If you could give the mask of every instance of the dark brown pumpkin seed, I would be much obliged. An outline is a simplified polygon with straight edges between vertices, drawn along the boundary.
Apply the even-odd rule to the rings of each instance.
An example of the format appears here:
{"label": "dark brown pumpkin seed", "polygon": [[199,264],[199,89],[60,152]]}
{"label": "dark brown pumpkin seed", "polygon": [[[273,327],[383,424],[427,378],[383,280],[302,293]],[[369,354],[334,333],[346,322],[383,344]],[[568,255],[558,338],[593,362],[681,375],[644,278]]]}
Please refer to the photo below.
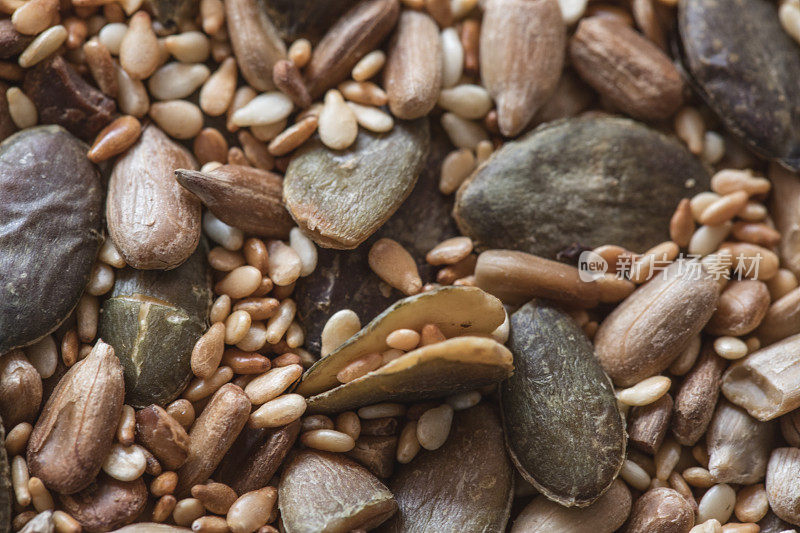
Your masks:
{"label": "dark brown pumpkin seed", "polygon": [[515,374],[501,385],[501,402],[507,447],[512,459],[522,475],[547,497],[562,505],[583,507],[592,503],[607,490],[621,469],[625,455],[626,435],[611,383],[595,358],[591,344],[577,324],[565,313],[542,302],[532,301],[511,316],[509,345],[514,355]]}
{"label": "dark brown pumpkin seed", "polygon": [[0,255],[0,353],[4,353],[15,347],[31,344],[57,328],[68,316],[77,304],[87,282],[101,241],[101,227],[103,190],[99,173],[86,157],[87,146],[57,125],[24,130],[0,144],[0,249],[4,251]]}
{"label": "dark brown pumpkin seed", "polygon": [[668,239],[668,226],[675,207],[682,198],[707,189],[709,181],[707,170],[681,143],[634,121],[620,118],[601,117],[572,119],[545,124],[520,140],[506,143],[462,185],[457,196],[454,216],[464,234],[473,238],[478,247],[514,249],[552,258],[561,250],[576,242],[589,247],[615,243],[633,251],[642,252]]}

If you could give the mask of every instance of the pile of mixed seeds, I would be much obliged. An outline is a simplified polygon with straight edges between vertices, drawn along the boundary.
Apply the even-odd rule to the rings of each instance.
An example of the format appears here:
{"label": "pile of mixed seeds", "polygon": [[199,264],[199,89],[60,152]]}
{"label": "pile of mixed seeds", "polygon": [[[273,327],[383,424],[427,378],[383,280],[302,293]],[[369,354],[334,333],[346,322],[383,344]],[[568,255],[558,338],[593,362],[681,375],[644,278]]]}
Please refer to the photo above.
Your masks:
{"label": "pile of mixed seeds", "polygon": [[779,533],[800,527],[800,0],[0,0],[0,222],[0,532],[89,533],[117,530],[133,533],[419,532],[610,533]]}

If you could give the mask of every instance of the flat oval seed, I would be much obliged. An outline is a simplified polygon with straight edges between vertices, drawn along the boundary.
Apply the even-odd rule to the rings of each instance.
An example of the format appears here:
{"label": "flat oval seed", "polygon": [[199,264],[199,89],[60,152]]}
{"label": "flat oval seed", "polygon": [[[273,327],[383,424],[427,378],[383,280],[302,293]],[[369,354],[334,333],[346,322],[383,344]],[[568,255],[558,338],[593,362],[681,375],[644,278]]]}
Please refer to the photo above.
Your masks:
{"label": "flat oval seed", "polygon": [[236,90],[237,72],[237,66],[234,58],[230,57],[225,59],[215,72],[208,78],[201,89],[199,97],[199,104],[202,110],[207,114],[211,116],[219,116],[223,114],[230,108],[233,101]]}
{"label": "flat oval seed", "polygon": [[408,251],[396,241],[386,238],[381,238],[373,244],[368,254],[368,262],[371,269],[382,279],[387,283],[407,295],[417,294],[422,289],[422,283],[416,263]]}
{"label": "flat oval seed", "polygon": [[51,27],[38,35],[20,55],[18,59],[19,66],[26,68],[32,67],[56,51],[64,42],[69,34],[63,25],[57,25]]}
{"label": "flat oval seed", "polygon": [[113,443],[111,450],[102,465],[103,471],[110,476],[121,481],[132,481],[139,478],[144,474],[147,464],[146,458],[142,448],[136,445],[124,446],[118,443]]}
{"label": "flat oval seed", "polygon": [[114,156],[122,153],[132,146],[140,136],[141,130],[141,125],[138,119],[130,115],[126,115],[116,119],[100,131],[87,155],[90,160],[96,163],[109,159]]}
{"label": "flat oval seed", "polygon": [[631,487],[644,491],[649,487],[651,480],[649,475],[643,468],[633,461],[629,459],[625,459],[619,474]]}
{"label": "flat oval seed", "polygon": [[230,314],[226,319],[224,340],[226,344],[235,345],[243,340],[250,328],[252,321],[250,314],[242,310],[237,310]]}
{"label": "flat oval seed", "polygon": [[219,366],[224,350],[226,328],[222,323],[218,322],[210,327],[198,340],[193,348],[190,360],[191,368],[194,375],[203,378],[208,378],[212,376]]}
{"label": "flat oval seed", "polygon": [[343,309],[333,314],[326,322],[321,333],[321,357],[325,357],[342,344],[361,329],[361,324],[358,315],[353,311],[349,309]]}
{"label": "flat oval seed", "polygon": [[89,281],[86,287],[86,291],[91,295],[98,296],[105,294],[113,287],[115,277],[114,270],[108,265],[99,261],[93,267]]}
{"label": "flat oval seed", "polygon": [[386,339],[386,342],[389,347],[401,350],[408,351],[412,350],[417,347],[420,341],[420,334],[414,330],[408,329],[398,329],[389,334]]}
{"label": "flat oval seed", "polygon": [[303,372],[303,368],[299,363],[275,368],[257,377],[248,383],[244,390],[253,405],[261,405],[277,397],[281,394],[293,383],[299,379]]}
{"label": "flat oval seed", "polygon": [[105,46],[112,55],[119,55],[121,43],[126,33],[128,28],[126,24],[119,22],[115,22],[104,25],[100,30],[98,34],[99,42]]}
{"label": "flat oval seed", "polygon": [[353,438],[345,433],[338,431],[327,429],[319,429],[303,433],[300,437],[301,443],[307,447],[330,452],[346,452],[352,450],[355,446],[355,442]]}
{"label": "flat oval seed", "polygon": [[201,32],[197,31],[189,31],[182,33],[168,36],[164,40],[164,45],[167,51],[174,57],[180,61],[186,63],[202,63],[206,61],[210,53],[210,43],[208,37]]}
{"label": "flat oval seed", "polygon": [[37,124],[38,120],[38,115],[36,107],[32,101],[22,90],[17,87],[11,87],[6,92],[6,97],[8,102],[9,112],[14,123],[18,128],[23,129],[31,127]]}
{"label": "flat oval seed", "polygon": [[698,505],[697,516],[697,522],[703,522],[710,519],[715,519],[722,523],[727,523],[733,511],[736,500],[736,492],[728,484],[717,484],[710,488],[703,496]]}
{"label": "flat oval seed", "polygon": [[403,416],[406,412],[406,408],[403,404],[395,403],[380,403],[367,406],[358,409],[357,413],[359,417],[366,420],[373,419],[390,417]]}
{"label": "flat oval seed", "polygon": [[288,117],[291,113],[294,107],[290,98],[280,92],[274,91],[261,94],[255,97],[242,107],[234,112],[232,116],[232,123],[239,127],[259,125],[266,125],[278,122]]}
{"label": "flat oval seed", "polygon": [[352,70],[352,78],[358,82],[365,81],[376,75],[383,67],[386,61],[386,56],[384,52],[380,50],[374,50],[366,55],[358,61]]}
{"label": "flat oval seed", "polygon": [[453,264],[467,258],[473,249],[473,241],[468,237],[463,236],[456,237],[443,241],[437,245],[426,254],[426,261],[430,264],[435,266]]}
{"label": "flat oval seed", "polygon": [[454,146],[458,148],[465,148],[474,150],[481,141],[488,140],[488,135],[482,126],[476,123],[465,119],[453,113],[444,113],[441,118],[441,123],[444,129]]}
{"label": "flat oval seed", "polygon": [[336,376],[340,383],[347,383],[356,379],[380,367],[383,363],[383,359],[381,353],[371,353],[356,359],[340,370]]}
{"label": "flat oval seed", "polygon": [[254,428],[266,428],[283,426],[300,418],[306,409],[306,403],[305,398],[297,394],[286,394],[264,404],[256,410],[250,416],[250,425]]}
{"label": "flat oval seed", "polygon": [[179,99],[187,97],[197,90],[210,76],[210,70],[204,64],[190,64],[178,62],[171,62],[159,68],[148,80],[148,87],[152,96],[158,100],[168,100]]}
{"label": "flat oval seed", "polygon": [[714,348],[716,353],[725,359],[732,360],[740,359],[748,354],[748,348],[745,342],[735,337],[729,336],[718,337],[714,342]]}
{"label": "flat oval seed", "polygon": [[278,240],[272,240],[267,243],[267,247],[269,255],[268,274],[274,283],[279,286],[285,286],[290,285],[298,279],[302,270],[302,263],[300,257],[293,248]]}
{"label": "flat oval seed", "polygon": [[439,106],[465,119],[482,119],[492,109],[493,103],[489,94],[483,86],[468,84],[463,84],[451,88],[442,90],[440,94],[438,102]]}
{"label": "flat oval seed", "polygon": [[300,276],[303,277],[310,275],[315,270],[318,259],[318,255],[316,247],[313,241],[304,234],[299,228],[295,227],[290,230],[290,246],[297,254],[300,259],[301,265]]}
{"label": "flat oval seed", "polygon": [[446,403],[441,406],[425,411],[420,417],[417,423],[417,438],[421,446],[428,450],[435,450],[442,446],[445,442],[450,432],[454,411],[452,407]]}
{"label": "flat oval seed", "polygon": [[749,197],[748,193],[744,191],[736,191],[722,197],[704,209],[698,220],[701,224],[710,225],[718,225],[731,219],[739,213],[747,204]]}
{"label": "flat oval seed", "polygon": [[158,67],[160,55],[160,47],[157,37],[153,31],[149,14],[144,11],[138,11],[129,21],[128,29],[119,46],[120,65],[132,78],[140,80],[148,78]]}
{"label": "flat oval seed", "polygon": [[671,385],[671,379],[665,376],[654,376],[643,380],[630,388],[620,390],[617,394],[617,398],[622,404],[633,406],[641,406],[648,405],[656,401],[668,391]]}
{"label": "flat oval seed", "polygon": [[235,299],[247,297],[253,293],[260,285],[262,276],[260,271],[257,268],[247,265],[236,268],[232,271],[216,284],[215,288],[215,292],[222,294],[226,294]]}
{"label": "flat oval seed", "polygon": [[394,127],[394,119],[388,114],[375,107],[365,106],[348,101],[347,105],[355,115],[358,125],[368,130],[379,133],[388,132]]}
{"label": "flat oval seed", "polygon": [[189,139],[199,134],[203,126],[203,116],[199,107],[192,103],[184,100],[172,100],[155,103],[150,106],[149,113],[150,117],[169,135],[177,139]]}
{"label": "flat oval seed", "polygon": [[58,351],[52,335],[47,335],[40,340],[24,349],[26,355],[29,361],[34,367],[40,375],[42,379],[46,379],[50,377],[55,373],[58,362]]}
{"label": "flat oval seed", "polygon": [[257,530],[266,524],[273,512],[277,498],[277,492],[275,488],[269,486],[261,489],[245,493],[236,500],[228,511],[226,519],[228,526],[232,533],[251,533]]}
{"label": "flat oval seed", "polygon": [[442,54],[442,87],[446,88],[451,87],[456,84],[461,77],[464,63],[464,50],[459,35],[455,28],[446,28],[441,32]]}

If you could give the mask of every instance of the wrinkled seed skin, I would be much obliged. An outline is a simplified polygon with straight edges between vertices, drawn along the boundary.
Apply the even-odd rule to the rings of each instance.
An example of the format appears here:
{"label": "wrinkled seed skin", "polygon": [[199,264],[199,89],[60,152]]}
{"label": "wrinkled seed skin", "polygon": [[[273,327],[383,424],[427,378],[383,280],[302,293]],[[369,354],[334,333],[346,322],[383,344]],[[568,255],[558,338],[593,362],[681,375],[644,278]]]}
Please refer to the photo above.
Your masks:
{"label": "wrinkled seed skin", "polygon": [[800,167],[800,111],[795,104],[800,98],[800,58],[798,46],[780,25],[776,5],[766,0],[684,0],[679,3],[678,24],[684,56],[684,63],[696,86],[697,91],[722,120],[726,127],[762,156],[780,161],[796,170]]}
{"label": "wrinkled seed skin", "polygon": [[591,344],[582,331],[570,317],[561,311],[534,299],[511,316],[511,331],[508,344],[514,355],[515,374],[500,387],[502,412],[507,447],[512,459],[524,477],[549,498],[563,505],[584,507],[592,503],[607,490],[621,469],[625,454],[626,436],[611,383],[594,357]]}
{"label": "wrinkled seed skin", "polygon": [[368,530],[375,528],[395,513],[398,505],[388,488],[363,467],[339,454],[306,450],[299,452],[285,464],[279,485],[278,500],[283,523],[287,533],[309,533],[320,531],[331,533],[343,533],[360,528]]}
{"label": "wrinkled seed skin", "polygon": [[352,458],[368,469],[373,474],[382,479],[386,479],[393,475],[396,460],[396,456],[398,437],[393,435],[365,435],[362,430],[361,436],[356,440],[355,447],[347,453],[348,457]]}
{"label": "wrinkled seed skin", "polygon": [[[689,197],[709,187],[708,171],[681,143],[632,120],[611,117],[595,118],[588,117],[549,122],[519,140],[506,143],[467,179],[458,191],[453,215],[463,234],[473,238],[477,249],[495,248],[519,250],[552,259],[561,250],[576,242],[588,247],[615,244],[636,252],[643,252],[668,238],[669,221],[680,198]],[[690,180],[695,180],[692,188],[684,185]]]}
{"label": "wrinkled seed skin", "polygon": [[694,525],[695,520],[694,511],[690,503],[675,490],[663,487],[649,490],[635,502],[625,529],[625,533],[687,533]]}
{"label": "wrinkled seed skin", "polygon": [[225,457],[214,475],[214,479],[227,484],[240,495],[253,490],[257,490],[264,487],[275,474],[299,435],[301,424],[299,419],[291,423],[276,429],[255,429],[247,428],[243,430],[229,452]]}
{"label": "wrinkled seed skin", "polygon": [[40,478],[49,489],[65,494],[75,493],[87,487],[95,478],[99,472],[107,451],[112,443],[122,411],[124,387],[122,366],[110,346],[99,341],[88,357],[73,365],[60,381],[45,405],[29,439],[27,450],[27,462],[31,475]]}
{"label": "wrinkled seed skin", "polygon": [[594,339],[595,352],[603,368],[617,385],[627,387],[665,370],[709,320],[717,305],[719,287],[717,281],[703,269],[703,274],[699,275],[683,261],[678,261],[665,269],[621,303],[601,324]]}
{"label": "wrinkled seed skin", "polygon": [[106,475],[101,474],[96,481],[80,492],[70,495],[60,495],[60,499],[65,511],[78,521],[87,533],[97,533],[113,530],[133,522],[142,512],[147,504],[148,494],[143,477],[129,482],[119,481]]}
{"label": "wrinkled seed skin", "polygon": [[[0,353],[4,353],[15,347],[29,345],[56,329],[74,309],[88,280],[101,240],[103,188],[98,170],[86,159],[86,146],[59,126],[44,126],[25,130],[9,138],[0,145],[0,248],[0,322]],[[42,246],[43,242],[54,243],[47,247],[45,261]]]}
{"label": "wrinkled seed skin", "polygon": [[283,195],[289,212],[303,231],[319,245],[325,248],[350,249],[357,247],[378,229],[399,207],[411,192],[423,167],[429,149],[430,137],[427,117],[411,122],[398,122],[390,133],[376,134],[362,130],[351,147],[342,151],[333,151],[324,146],[318,138],[306,143],[293,158],[285,174]]}
{"label": "wrinkled seed skin", "polygon": [[134,268],[167,270],[175,268],[185,261],[194,251],[199,243],[201,230],[201,206],[198,198],[182,187],[175,180],[174,171],[180,168],[195,170],[197,164],[190,152],[169,138],[156,126],[152,124],[144,128],[138,141],[115,164],[109,181],[106,215],[109,234],[128,264]]}
{"label": "wrinkled seed skin", "polygon": [[757,280],[732,280],[726,287],[720,295],[718,307],[706,326],[706,331],[714,335],[742,336],[751,332],[760,324],[766,313],[770,304],[770,295],[765,283]]}
{"label": "wrinkled seed skin", "polygon": [[98,332],[115,350],[125,369],[126,387],[126,402],[139,409],[153,403],[164,405],[177,397],[191,378],[190,359],[193,346],[205,330],[212,297],[209,273],[205,258],[204,246],[199,246],[196,252],[181,266],[171,271],[146,271],[129,268],[119,271],[110,296],[103,305]]}
{"label": "wrinkled seed skin", "polygon": [[380,531],[396,533],[410,531],[504,531],[509,518],[513,493],[514,469],[503,449],[503,434],[501,422],[493,407],[484,402],[468,409],[456,412],[451,431],[444,445],[435,451],[423,451],[408,464],[399,465],[396,473],[389,482],[389,488],[397,500],[400,511]]}
{"label": "wrinkled seed skin", "polygon": [[431,149],[417,183],[408,198],[391,218],[371,237],[355,250],[346,252],[328,249],[319,249],[317,268],[312,274],[299,280],[295,294],[300,319],[306,331],[305,348],[316,354],[320,353],[321,332],[328,318],[339,309],[357,309],[362,323],[367,323],[395,301],[400,293],[394,291],[387,297],[380,290],[381,280],[373,274],[368,264],[367,256],[373,242],[383,237],[395,239],[414,257],[422,279],[434,279],[437,269],[426,262],[425,256],[436,244],[459,233],[450,214],[453,203],[452,196],[443,196],[438,189],[439,173],[442,161],[451,148],[449,141],[439,126],[434,123],[431,127]]}

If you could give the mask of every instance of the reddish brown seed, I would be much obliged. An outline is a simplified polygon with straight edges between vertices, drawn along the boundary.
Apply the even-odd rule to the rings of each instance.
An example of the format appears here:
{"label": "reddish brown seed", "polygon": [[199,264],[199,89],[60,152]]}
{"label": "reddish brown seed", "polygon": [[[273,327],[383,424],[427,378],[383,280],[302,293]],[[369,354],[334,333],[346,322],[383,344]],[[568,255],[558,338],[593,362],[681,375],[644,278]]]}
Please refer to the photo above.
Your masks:
{"label": "reddish brown seed", "polygon": [[227,348],[224,353],[221,364],[228,366],[237,374],[260,374],[269,370],[272,365],[268,358],[255,352],[247,352],[234,348]]}
{"label": "reddish brown seed", "polygon": [[90,160],[96,163],[107,160],[114,156],[122,153],[132,146],[140,136],[141,130],[141,125],[138,119],[129,115],[125,115],[116,119],[107,126],[101,130],[87,155]]}
{"label": "reddish brown seed", "polygon": [[450,0],[424,0],[425,7],[428,12],[441,28],[445,28],[452,25],[453,21],[453,15]]}
{"label": "reddish brown seed", "polygon": [[311,103],[311,97],[298,69],[293,62],[286,60],[279,60],[273,67],[273,81],[278,89],[285,94],[301,109],[308,107]]}
{"label": "reddish brown seed", "polygon": [[464,50],[464,73],[471,76],[477,76],[479,72],[479,51],[480,29],[480,22],[473,19],[468,19],[463,22],[460,35],[462,46]]}
{"label": "reddish brown seed", "polygon": [[67,30],[68,34],[66,42],[66,47],[71,50],[76,49],[82,46],[86,38],[88,31],[86,21],[75,17],[69,17],[63,21],[63,24]]}
{"label": "reddish brown seed", "polygon": [[115,64],[107,47],[100,42],[97,38],[93,38],[84,44],[82,48],[85,60],[91,74],[101,91],[107,95],[115,98],[119,92],[119,88]]}
{"label": "reddish brown seed", "polygon": [[228,148],[228,144],[225,138],[217,128],[206,127],[195,138],[193,144],[193,152],[198,161],[201,166],[209,162],[215,161],[224,164],[227,162]]}
{"label": "reddish brown seed", "polygon": [[252,166],[264,170],[270,170],[274,168],[274,158],[269,152],[266,144],[258,140],[249,132],[241,129],[238,133],[238,138],[244,152],[246,158]]}
{"label": "reddish brown seed", "polygon": [[691,210],[689,199],[685,198],[680,201],[670,221],[669,231],[671,240],[683,248],[687,247],[695,230],[695,225]]}

